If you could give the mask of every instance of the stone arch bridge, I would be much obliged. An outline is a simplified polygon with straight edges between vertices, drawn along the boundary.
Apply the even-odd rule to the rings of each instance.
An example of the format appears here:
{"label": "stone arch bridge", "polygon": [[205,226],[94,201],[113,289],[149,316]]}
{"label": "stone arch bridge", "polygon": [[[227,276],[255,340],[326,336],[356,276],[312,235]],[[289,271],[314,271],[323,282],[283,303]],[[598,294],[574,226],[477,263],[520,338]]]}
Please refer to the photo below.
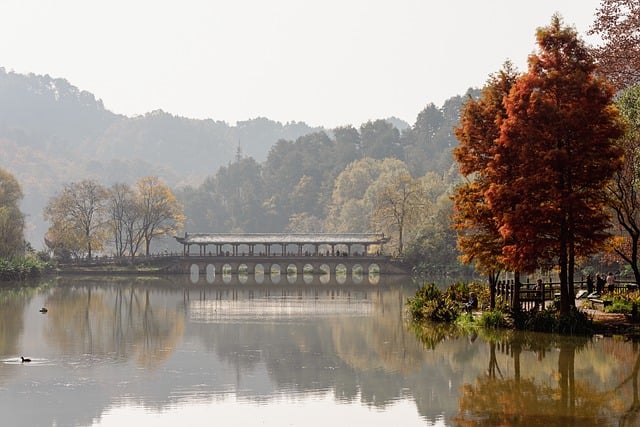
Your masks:
{"label": "stone arch bridge", "polygon": [[356,274],[408,274],[406,267],[382,253],[383,246],[389,239],[382,234],[370,233],[331,234],[323,233],[304,234],[294,233],[185,233],[185,236],[175,236],[176,240],[183,245],[183,256],[169,269],[175,273],[210,275],[226,274],[235,275],[241,273],[252,275],[297,274],[327,274],[334,276],[343,272],[349,276]]}

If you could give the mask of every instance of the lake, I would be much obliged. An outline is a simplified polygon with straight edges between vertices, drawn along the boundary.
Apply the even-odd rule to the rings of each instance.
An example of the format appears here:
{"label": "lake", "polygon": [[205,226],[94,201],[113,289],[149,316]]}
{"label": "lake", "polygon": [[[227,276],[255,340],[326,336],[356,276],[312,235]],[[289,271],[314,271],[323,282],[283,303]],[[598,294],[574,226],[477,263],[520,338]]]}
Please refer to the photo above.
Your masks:
{"label": "lake", "polygon": [[[404,314],[404,304],[417,288],[409,279],[387,279],[335,285],[248,284],[233,280],[228,283],[193,282],[186,276],[162,278],[136,277],[58,277],[21,285],[5,284],[0,288],[0,412],[4,426],[333,426],[441,426],[546,425],[615,426],[640,425],[638,383],[640,360],[638,344],[618,337],[570,338],[551,335],[493,331],[461,332],[443,326],[411,327]],[[31,362],[21,362],[20,356],[31,358]]]}

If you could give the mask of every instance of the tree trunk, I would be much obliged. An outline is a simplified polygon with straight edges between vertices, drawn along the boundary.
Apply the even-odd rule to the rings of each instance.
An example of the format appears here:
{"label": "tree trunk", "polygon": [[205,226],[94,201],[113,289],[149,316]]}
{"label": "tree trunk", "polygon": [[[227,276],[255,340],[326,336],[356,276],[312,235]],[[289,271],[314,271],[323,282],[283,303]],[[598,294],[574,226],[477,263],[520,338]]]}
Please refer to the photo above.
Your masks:
{"label": "tree trunk", "polygon": [[489,281],[490,297],[490,309],[495,309],[495,303],[496,289],[498,278],[500,273],[498,272],[491,272],[488,276]]}
{"label": "tree trunk", "polygon": [[514,286],[512,304],[512,310],[517,313],[521,311],[520,302],[520,285],[521,287],[520,278],[520,273],[521,272],[518,271],[514,272]]}
{"label": "tree trunk", "polygon": [[560,231],[559,265],[560,269],[560,313],[565,314],[569,313],[570,309],[568,287],[568,264],[567,241],[567,227],[566,222],[563,218]]}
{"label": "tree trunk", "polygon": [[569,245],[568,264],[568,299],[567,303],[570,308],[575,308],[575,293],[574,282],[575,262],[574,243],[572,238]]}
{"label": "tree trunk", "polygon": [[400,221],[399,226],[399,236],[398,251],[398,255],[401,256],[402,256],[403,250],[403,221]]}
{"label": "tree trunk", "polygon": [[640,235],[636,234],[632,236],[632,249],[631,260],[630,265],[633,271],[636,284],[640,285],[640,270],[638,266],[638,242]]}

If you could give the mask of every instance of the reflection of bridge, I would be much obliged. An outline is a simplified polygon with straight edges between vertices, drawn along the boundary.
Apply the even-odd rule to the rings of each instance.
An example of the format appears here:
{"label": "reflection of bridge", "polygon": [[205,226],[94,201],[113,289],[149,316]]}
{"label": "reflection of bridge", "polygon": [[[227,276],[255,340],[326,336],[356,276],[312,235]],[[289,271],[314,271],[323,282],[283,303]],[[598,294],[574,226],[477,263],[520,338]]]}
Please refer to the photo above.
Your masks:
{"label": "reflection of bridge", "polygon": [[[365,276],[371,274],[407,274],[406,268],[391,260],[389,256],[380,255],[382,246],[389,239],[381,234],[213,234],[191,234],[185,233],[185,237],[176,237],[176,241],[183,244],[183,256],[180,262],[171,268],[176,272],[208,276],[244,274],[268,278],[272,281],[280,280],[279,276],[328,274],[332,276]],[[198,246],[198,254],[192,254],[191,246]]]}

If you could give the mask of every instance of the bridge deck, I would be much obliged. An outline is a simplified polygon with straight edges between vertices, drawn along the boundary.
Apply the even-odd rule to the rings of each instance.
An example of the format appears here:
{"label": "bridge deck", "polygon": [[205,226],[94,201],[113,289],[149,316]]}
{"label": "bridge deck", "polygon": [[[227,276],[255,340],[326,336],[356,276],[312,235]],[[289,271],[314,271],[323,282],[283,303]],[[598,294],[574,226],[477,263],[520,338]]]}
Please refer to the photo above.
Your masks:
{"label": "bridge deck", "polygon": [[[185,233],[184,237],[175,236],[176,240],[183,245],[183,253],[189,256],[191,246],[196,245],[199,249],[199,255],[229,255],[237,256],[243,254],[253,255],[258,252],[267,255],[279,254],[283,255],[292,254],[302,255],[307,254],[317,255],[321,254],[332,255],[341,254],[353,255],[358,252],[357,248],[361,248],[360,253],[368,253],[371,246],[381,246],[390,240],[381,233],[332,233],[242,233],[238,234],[230,233]],[[295,246],[295,251],[289,251],[289,245]],[[214,251],[208,251],[207,246],[214,246]]]}

